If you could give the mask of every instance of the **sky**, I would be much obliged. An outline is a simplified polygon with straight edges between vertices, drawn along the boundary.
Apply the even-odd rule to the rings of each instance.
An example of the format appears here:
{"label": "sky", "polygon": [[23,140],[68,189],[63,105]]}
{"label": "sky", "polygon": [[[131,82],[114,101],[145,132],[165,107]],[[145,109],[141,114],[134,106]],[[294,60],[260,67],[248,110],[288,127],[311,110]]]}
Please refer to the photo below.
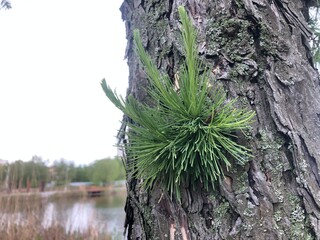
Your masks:
{"label": "sky", "polygon": [[118,93],[125,95],[128,79],[128,68],[124,56],[126,44],[125,27],[119,10],[122,0],[94,0],[90,1],[80,0],[11,0],[12,10],[0,10],[0,159],[11,161],[19,160],[28,161],[35,155],[51,162],[62,158],[80,164],[89,164],[95,160],[117,155],[116,140],[116,135],[121,123],[122,113],[109,102],[101,88],[100,83],[104,77],[111,87],[116,89]]}

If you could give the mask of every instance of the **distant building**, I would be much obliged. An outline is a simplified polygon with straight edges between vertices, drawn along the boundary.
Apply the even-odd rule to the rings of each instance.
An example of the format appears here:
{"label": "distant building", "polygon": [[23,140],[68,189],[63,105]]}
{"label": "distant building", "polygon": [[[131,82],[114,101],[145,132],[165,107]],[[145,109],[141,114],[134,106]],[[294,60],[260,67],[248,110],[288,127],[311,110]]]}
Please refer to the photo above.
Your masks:
{"label": "distant building", "polygon": [[93,184],[92,182],[70,182],[69,185],[70,186],[78,187],[85,186],[89,186]]}

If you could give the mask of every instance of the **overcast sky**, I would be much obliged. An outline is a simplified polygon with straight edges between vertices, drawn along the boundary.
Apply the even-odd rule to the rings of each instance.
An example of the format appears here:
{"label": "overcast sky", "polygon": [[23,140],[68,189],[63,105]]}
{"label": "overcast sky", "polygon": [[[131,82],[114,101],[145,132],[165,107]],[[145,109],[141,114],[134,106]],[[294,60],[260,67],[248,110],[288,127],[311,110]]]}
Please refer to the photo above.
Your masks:
{"label": "overcast sky", "polygon": [[124,24],[119,10],[122,0],[94,0],[90,1],[82,0],[11,0],[12,10],[0,10],[0,159],[12,161],[20,159],[26,161],[30,160],[33,155],[41,156],[45,160],[53,160],[63,158],[79,164],[89,163],[95,160],[116,155],[117,153],[115,136],[119,127],[122,114],[106,98],[100,86],[100,81],[104,78],[118,93],[125,94],[128,78],[128,71],[124,55],[126,42]]}

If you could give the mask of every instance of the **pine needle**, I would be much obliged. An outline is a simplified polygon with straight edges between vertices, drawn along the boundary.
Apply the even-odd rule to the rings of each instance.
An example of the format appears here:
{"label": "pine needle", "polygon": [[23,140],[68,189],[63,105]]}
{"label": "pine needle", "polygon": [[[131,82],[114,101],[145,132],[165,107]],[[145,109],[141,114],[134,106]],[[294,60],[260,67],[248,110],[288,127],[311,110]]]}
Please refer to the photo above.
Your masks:
{"label": "pine needle", "polygon": [[112,91],[104,79],[101,83],[102,87],[109,100],[126,115],[133,120],[134,124],[130,124],[130,130],[127,134],[129,140],[125,147],[130,159],[134,160],[130,168],[135,173],[137,178],[143,179],[145,188],[151,190],[156,181],[174,197],[180,201],[182,183],[189,183],[193,184],[200,181],[207,188],[214,188],[215,183],[223,176],[225,170],[231,167],[231,158],[240,164],[244,164],[251,155],[250,150],[236,142],[235,132],[249,128],[255,112],[244,109],[237,109],[235,105],[236,99],[227,102],[226,96],[222,89],[215,86],[215,82],[209,78],[209,74],[205,72],[200,74],[201,64],[197,54],[196,39],[196,31],[183,7],[179,7],[179,14],[182,25],[181,30],[186,61],[181,68],[178,79],[179,92],[175,89],[168,75],[162,75],[143,47],[140,36],[139,30],[134,30],[134,41],[136,53],[143,65],[150,84],[148,92],[156,106],[150,106],[139,102],[131,95],[125,100]]}

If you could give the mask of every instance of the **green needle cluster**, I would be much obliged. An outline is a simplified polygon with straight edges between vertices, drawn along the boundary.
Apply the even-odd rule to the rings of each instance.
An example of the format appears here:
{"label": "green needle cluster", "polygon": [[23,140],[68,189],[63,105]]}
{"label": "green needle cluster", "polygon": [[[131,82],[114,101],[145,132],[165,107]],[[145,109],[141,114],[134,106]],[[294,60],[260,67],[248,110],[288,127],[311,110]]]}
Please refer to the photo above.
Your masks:
{"label": "green needle cluster", "polygon": [[235,108],[235,100],[227,101],[223,88],[215,87],[214,81],[210,79],[208,72],[200,72],[201,64],[198,58],[196,43],[196,31],[183,7],[179,7],[179,14],[182,25],[181,30],[184,49],[185,63],[181,66],[175,89],[172,82],[168,75],[161,74],[143,47],[138,29],[134,31],[135,50],[143,66],[150,83],[148,92],[154,104],[151,106],[137,101],[131,94],[126,100],[116,94],[103,80],[101,84],[105,93],[111,102],[135,123],[129,125],[130,129],[127,133],[129,141],[125,146],[130,159],[134,159],[133,164],[129,166],[139,179],[143,179],[144,186],[148,189],[152,189],[156,181],[173,196],[180,200],[181,184],[192,184],[201,181],[207,189],[214,187],[214,183],[223,176],[223,171],[231,166],[230,159],[234,159],[241,164],[245,163],[250,155],[250,150],[236,142],[235,131],[248,128],[254,115],[252,111]]}

